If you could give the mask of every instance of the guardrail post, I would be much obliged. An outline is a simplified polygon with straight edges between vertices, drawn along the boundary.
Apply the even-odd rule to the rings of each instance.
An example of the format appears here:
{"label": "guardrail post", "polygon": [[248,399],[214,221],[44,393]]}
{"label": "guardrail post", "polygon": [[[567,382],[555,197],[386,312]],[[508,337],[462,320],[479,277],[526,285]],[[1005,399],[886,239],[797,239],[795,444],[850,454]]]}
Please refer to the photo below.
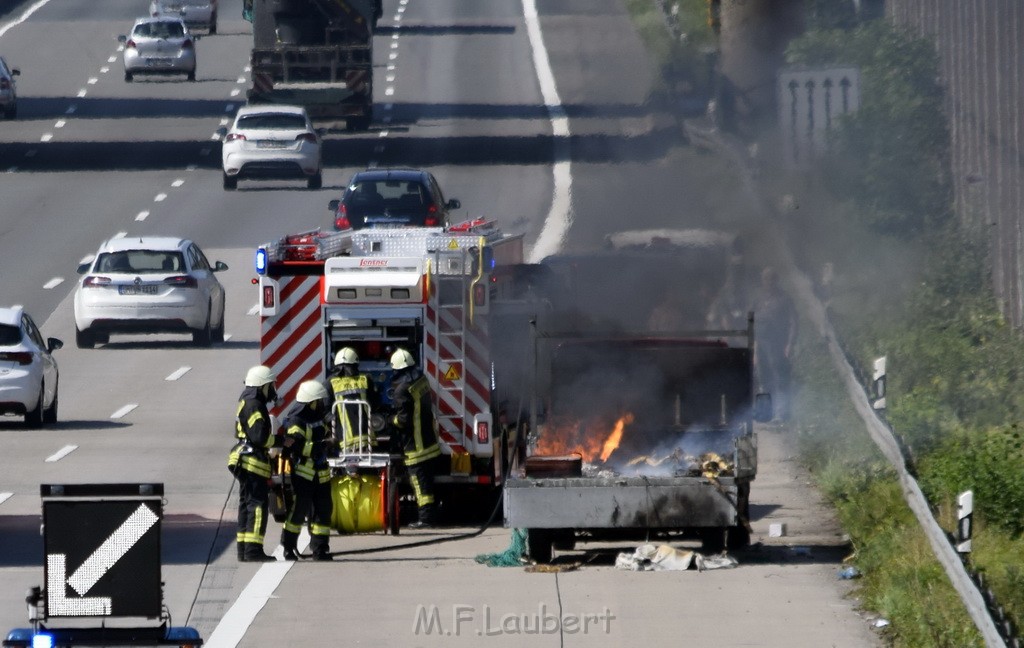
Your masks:
{"label": "guardrail post", "polygon": [[886,409],[886,365],[887,357],[883,356],[874,360],[874,369],[872,379],[872,398],[871,403],[873,409],[881,411]]}
{"label": "guardrail post", "polygon": [[973,514],[973,491],[968,490],[959,494],[957,499],[958,507],[957,543],[956,550],[962,554],[970,553],[972,549],[971,545]]}

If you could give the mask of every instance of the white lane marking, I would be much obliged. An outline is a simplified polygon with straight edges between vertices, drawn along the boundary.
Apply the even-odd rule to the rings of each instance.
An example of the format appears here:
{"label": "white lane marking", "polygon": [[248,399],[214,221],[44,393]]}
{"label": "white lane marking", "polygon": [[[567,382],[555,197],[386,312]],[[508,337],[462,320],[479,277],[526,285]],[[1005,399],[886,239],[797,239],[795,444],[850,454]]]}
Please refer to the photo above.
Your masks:
{"label": "white lane marking", "polygon": [[140,222],[145,221],[150,214],[150,211],[144,210],[139,212],[135,218],[135,221]]}
{"label": "white lane marking", "polygon": [[104,74],[109,72],[110,68],[108,66],[104,66],[100,68],[100,72]]}
{"label": "white lane marking", "polygon": [[64,277],[54,277],[45,284],[43,286],[44,289],[49,290],[54,288],[64,282]]}
{"label": "white lane marking", "polygon": [[386,129],[384,129],[380,131],[379,136],[380,138],[384,138],[388,136],[390,132]]}
{"label": "white lane marking", "polygon": [[398,53],[396,52],[391,52],[389,55],[389,60],[396,60],[398,57]]}
{"label": "white lane marking", "polygon": [[37,149],[31,149],[27,151],[26,150],[25,157],[26,157],[32,158],[30,157],[35,157],[37,153]]}
{"label": "white lane marking", "polygon": [[235,105],[230,103],[225,105],[225,112],[230,112],[234,109]]}
{"label": "white lane marking", "polygon": [[384,109],[389,111],[393,109],[393,103],[385,103],[384,105]]}
{"label": "white lane marking", "polygon": [[166,377],[164,381],[176,381],[190,371],[191,367],[187,366],[183,366],[178,369]]}
{"label": "white lane marking", "polygon": [[183,185],[185,181],[182,179],[176,179],[176,180],[172,182],[172,187],[176,187],[175,188],[179,187]]}
{"label": "white lane marking", "polygon": [[[295,562],[283,560],[283,548],[278,546],[273,553],[278,562],[272,564],[268,562],[263,564],[243,590],[206,641],[205,645],[214,648],[233,648],[241,642],[251,624],[281,583]],[[304,552],[309,542],[308,530],[303,527],[297,543],[300,552]]]}
{"label": "white lane marking", "polygon": [[87,90],[83,88],[79,90],[76,96],[79,98],[84,98],[87,94]]}
{"label": "white lane marking", "polygon": [[66,456],[78,448],[78,445],[66,445],[60,450],[45,459],[45,463],[46,462],[52,463],[58,461]]}
{"label": "white lane marking", "polygon": [[108,63],[112,63],[116,62],[117,58],[116,56],[110,56],[107,60]]}
{"label": "white lane marking", "polygon": [[0,493],[0,504],[4,503],[6,501],[13,496],[13,493],[9,492],[4,492]]}
{"label": "white lane marking", "polygon": [[246,65],[243,69],[244,72],[247,73],[251,72],[251,66]]}
{"label": "white lane marking", "polygon": [[64,120],[59,120],[55,123],[54,128],[58,129],[62,128],[66,125],[66,121]]}
{"label": "white lane marking", "polygon": [[399,35],[400,34],[396,33],[392,35],[392,40],[397,40],[399,39]]}
{"label": "white lane marking", "polygon": [[75,104],[71,104],[67,109],[65,114],[73,114],[77,111],[77,107]]}
{"label": "white lane marking", "polygon": [[396,75],[392,74],[388,74],[387,76],[386,74],[386,80],[388,83],[392,83],[395,81]]}
{"label": "white lane marking", "polygon": [[387,87],[385,90],[385,95],[388,96],[393,96],[394,94],[394,87]]}
{"label": "white lane marking", "polygon": [[98,78],[96,77],[92,77],[88,79],[87,84],[92,85],[96,84],[98,82]]}
{"label": "white lane marking", "polygon": [[388,64],[386,69],[389,71],[393,71],[396,69],[396,65],[394,64]]}
{"label": "white lane marking", "polygon": [[545,47],[535,0],[522,0],[523,12],[533,56],[534,65],[545,104],[552,126],[552,133],[554,137],[553,192],[552,203],[541,232],[530,254],[531,262],[536,263],[559,250],[572,223],[571,204],[571,174],[569,140],[570,135],[569,122],[561,102],[547,51]]}
{"label": "white lane marking", "polygon": [[167,193],[158,193],[154,198],[154,202],[160,202],[164,201],[167,197]]}
{"label": "white lane marking", "polygon": [[193,164],[189,165],[186,168],[187,171],[194,171],[198,168],[197,165]]}
{"label": "white lane marking", "polygon": [[42,142],[46,142],[50,141],[53,137],[53,133],[47,133],[43,134],[40,140]]}
{"label": "white lane marking", "polygon": [[392,116],[388,115],[382,118],[382,121],[385,123],[390,123],[392,120]]}
{"label": "white lane marking", "polygon": [[231,339],[232,335],[233,334],[227,333],[226,332],[223,338],[225,342]]}
{"label": "white lane marking", "polygon": [[241,91],[242,90],[235,88],[237,89],[232,89],[229,93],[231,97],[235,97],[239,95]]}
{"label": "white lane marking", "polygon": [[256,304],[255,304],[248,310],[247,315],[251,316],[255,315],[259,312],[260,308],[260,304],[258,303]]}
{"label": "white lane marking", "polygon": [[402,16],[402,10],[398,10],[400,11],[394,15],[393,20],[394,22],[398,22],[401,20]]}
{"label": "white lane marking", "polygon": [[396,49],[399,47],[399,43],[397,41],[393,41],[390,46],[391,49]]}
{"label": "white lane marking", "polygon": [[118,239],[123,238],[127,236],[127,232],[123,231],[119,231],[111,238]]}
{"label": "white lane marking", "polygon": [[116,47],[116,51],[120,52],[124,51],[125,48],[123,44],[119,44],[117,48]]}
{"label": "white lane marking", "polygon": [[200,150],[200,155],[203,156],[207,156],[210,154],[211,150],[210,148],[204,148]]}
{"label": "white lane marking", "polygon": [[[210,140],[216,141],[221,139],[220,135],[215,132],[211,134]],[[203,155],[209,154],[207,153],[203,153]]]}
{"label": "white lane marking", "polygon": [[236,82],[239,84],[243,84],[246,83],[246,79],[247,78],[239,76]]}
{"label": "white lane marking", "polygon": [[139,406],[135,403],[129,403],[110,415],[110,419],[118,419],[122,418]]}
{"label": "white lane marking", "polygon": [[229,124],[230,120],[227,118],[221,118],[219,121],[219,125],[222,126],[226,126]]}
{"label": "white lane marking", "polygon": [[1,28],[0,29],[0,38],[8,31],[15,26],[22,23],[38,10],[47,4],[50,0],[40,0],[32,5],[16,19],[8,23]]}

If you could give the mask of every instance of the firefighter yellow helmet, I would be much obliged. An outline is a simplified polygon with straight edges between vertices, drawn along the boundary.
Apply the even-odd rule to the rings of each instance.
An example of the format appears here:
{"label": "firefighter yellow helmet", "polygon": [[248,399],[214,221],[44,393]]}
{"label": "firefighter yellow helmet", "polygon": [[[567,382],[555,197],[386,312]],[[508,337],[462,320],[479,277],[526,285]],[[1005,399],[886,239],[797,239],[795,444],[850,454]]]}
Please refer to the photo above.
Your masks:
{"label": "firefighter yellow helmet", "polygon": [[260,365],[249,369],[245,378],[244,385],[251,387],[260,387],[274,382],[276,378],[274,373],[270,368]]}
{"label": "firefighter yellow helmet", "polygon": [[351,364],[357,364],[359,361],[358,355],[355,350],[350,347],[344,347],[336,353],[334,360],[334,365]]}
{"label": "firefighter yellow helmet", "polygon": [[416,363],[411,353],[404,349],[398,349],[391,356],[390,361],[392,369],[397,370],[403,369],[414,366]]}
{"label": "firefighter yellow helmet", "polygon": [[328,393],[323,384],[315,380],[311,380],[301,383],[297,391],[296,400],[301,403],[310,403],[319,400],[325,400],[329,398]]}

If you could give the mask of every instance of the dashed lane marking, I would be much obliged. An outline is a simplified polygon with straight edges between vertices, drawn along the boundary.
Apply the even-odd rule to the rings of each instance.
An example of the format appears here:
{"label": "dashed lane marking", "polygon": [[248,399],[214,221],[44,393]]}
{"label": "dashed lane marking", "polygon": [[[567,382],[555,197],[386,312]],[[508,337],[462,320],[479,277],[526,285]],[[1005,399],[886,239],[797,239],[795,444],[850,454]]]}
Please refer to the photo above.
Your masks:
{"label": "dashed lane marking", "polygon": [[226,104],[224,113],[225,112],[230,112],[234,110],[235,106],[234,104],[230,103]]}
{"label": "dashed lane marking", "polygon": [[46,142],[50,141],[53,137],[53,133],[46,133],[41,136],[40,141],[42,142]]}
{"label": "dashed lane marking", "polygon": [[54,288],[64,282],[64,277],[54,277],[45,284],[43,286],[44,289],[49,290]]}
{"label": "dashed lane marking", "polygon": [[116,56],[110,56],[107,60],[108,63],[112,63],[116,62],[117,58]]}
{"label": "dashed lane marking", "polygon": [[140,222],[145,221],[150,214],[150,211],[144,210],[139,212],[135,218],[135,221]]}
{"label": "dashed lane marking", "polygon": [[187,366],[183,366],[178,369],[166,377],[164,381],[176,381],[190,371],[191,367]]}
{"label": "dashed lane marking", "polygon": [[226,332],[223,338],[225,342],[231,339],[232,335],[233,334],[227,333]]}
{"label": "dashed lane marking", "polygon": [[100,72],[104,74],[108,73],[110,69],[108,66],[104,66],[100,68]]}
{"label": "dashed lane marking", "polygon": [[75,113],[77,109],[77,105],[73,104],[68,107],[68,108],[65,113],[66,114],[70,115]]}
{"label": "dashed lane marking", "polygon": [[380,131],[379,136],[380,138],[384,138],[388,136],[390,132],[386,129],[384,129]]}
{"label": "dashed lane marking", "polygon": [[3,492],[1,493],[0,494],[0,504],[2,504],[13,496],[13,493],[9,492]]}
{"label": "dashed lane marking", "polygon": [[389,60],[396,60],[398,57],[398,53],[396,52],[391,52],[389,55]]}
{"label": "dashed lane marking", "polygon": [[387,87],[385,90],[385,95],[388,96],[393,96],[395,91],[393,87]]}
{"label": "dashed lane marking", "polygon": [[87,94],[87,90],[83,88],[79,90],[76,96],[78,98],[84,98]]}
{"label": "dashed lane marking", "polygon": [[158,193],[154,198],[154,202],[162,202],[167,198],[167,194],[165,193]]}
{"label": "dashed lane marking", "polygon": [[66,125],[66,121],[64,120],[59,120],[55,123],[54,128],[58,129],[62,128]]}
{"label": "dashed lane marking", "polygon": [[78,448],[78,445],[67,445],[55,453],[46,458],[45,462],[51,463],[56,462],[63,458]]}
{"label": "dashed lane marking", "polygon": [[40,0],[29,7],[16,19],[4,25],[0,30],[0,37],[7,33],[10,29],[26,21],[30,16],[49,2],[49,0]]}
{"label": "dashed lane marking", "polygon": [[93,85],[97,83],[98,81],[98,77],[90,77],[87,82],[89,85]]}
{"label": "dashed lane marking", "polygon": [[241,84],[247,83],[246,82],[246,78],[244,77],[238,77],[236,83]]}
{"label": "dashed lane marking", "polygon": [[35,149],[30,149],[25,153],[25,157],[30,157],[28,158],[34,157],[36,156],[38,151]]}
{"label": "dashed lane marking", "polygon": [[386,80],[389,84],[395,81],[396,75],[392,74],[388,74],[390,75],[386,75]]}
{"label": "dashed lane marking", "polygon": [[129,403],[116,411],[110,415],[109,419],[118,419],[122,418],[139,406],[135,403]]}
{"label": "dashed lane marking", "polygon": [[172,187],[176,187],[174,188],[180,187],[186,182],[182,179],[177,179],[172,182]]}
{"label": "dashed lane marking", "polygon": [[229,94],[230,96],[234,97],[238,96],[241,92],[241,90],[236,88],[237,89],[232,89]]}

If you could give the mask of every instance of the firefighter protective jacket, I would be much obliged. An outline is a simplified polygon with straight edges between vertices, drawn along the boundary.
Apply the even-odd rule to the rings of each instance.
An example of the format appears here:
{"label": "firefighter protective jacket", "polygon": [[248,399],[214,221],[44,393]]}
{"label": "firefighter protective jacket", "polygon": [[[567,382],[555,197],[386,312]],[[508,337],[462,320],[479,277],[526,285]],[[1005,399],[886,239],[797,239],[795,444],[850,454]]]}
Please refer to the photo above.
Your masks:
{"label": "firefighter protective jacket", "polygon": [[393,411],[391,423],[398,431],[403,450],[405,465],[411,466],[442,455],[434,425],[430,387],[427,379],[418,369],[411,369],[399,373],[392,383],[394,395],[392,399]]}
{"label": "firefighter protective jacket", "polygon": [[[333,413],[337,425],[336,430],[340,448],[344,451],[370,448],[374,441],[370,428],[370,410],[375,402],[373,386],[368,377],[344,365],[328,377],[334,399]],[[355,403],[351,401],[361,401],[368,404]]]}
{"label": "firefighter protective jacket", "polygon": [[232,472],[241,469],[262,477],[270,478],[271,470],[268,450],[279,444],[272,433],[272,427],[269,412],[258,387],[246,387],[241,394],[236,413],[236,443],[229,455],[228,467]]}
{"label": "firefighter protective jacket", "polygon": [[332,441],[328,426],[324,419],[324,412],[314,411],[308,404],[298,403],[285,415],[282,425],[285,430],[285,437],[291,437],[294,441],[290,448],[293,476],[315,483],[328,483],[331,479],[331,472],[327,460],[331,451]]}

